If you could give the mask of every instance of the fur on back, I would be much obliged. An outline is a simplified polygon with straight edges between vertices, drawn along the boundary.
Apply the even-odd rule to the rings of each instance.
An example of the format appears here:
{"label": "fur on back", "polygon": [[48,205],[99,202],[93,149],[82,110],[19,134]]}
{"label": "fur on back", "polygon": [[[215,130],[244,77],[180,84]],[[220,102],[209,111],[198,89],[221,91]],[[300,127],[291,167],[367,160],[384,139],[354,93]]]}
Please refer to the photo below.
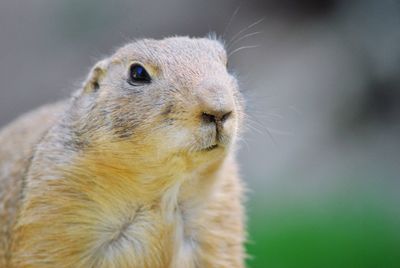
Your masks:
{"label": "fur on back", "polygon": [[21,193],[24,175],[27,171],[35,146],[60,116],[61,112],[65,109],[67,103],[63,102],[42,107],[23,116],[3,128],[0,132],[0,267],[6,267],[6,261],[9,257],[10,240],[13,226],[15,222],[17,214],[17,210],[21,199]]}

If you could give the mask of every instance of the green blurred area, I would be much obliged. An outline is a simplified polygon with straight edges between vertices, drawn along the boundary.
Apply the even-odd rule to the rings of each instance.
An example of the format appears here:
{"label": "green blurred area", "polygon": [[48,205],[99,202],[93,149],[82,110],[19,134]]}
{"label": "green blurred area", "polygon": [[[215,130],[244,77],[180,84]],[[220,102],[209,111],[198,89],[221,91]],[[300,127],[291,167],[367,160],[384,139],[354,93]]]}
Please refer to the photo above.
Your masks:
{"label": "green blurred area", "polygon": [[247,248],[249,254],[248,267],[259,268],[263,267],[274,268],[297,268],[301,267],[314,268],[360,268],[383,268],[400,267],[400,228],[398,213],[398,207],[383,195],[376,195],[371,189],[344,193],[340,191],[316,198],[298,198],[287,199],[287,195],[281,195],[286,198],[279,199],[279,192],[268,198],[262,197],[255,194],[248,204],[248,212],[249,240]]}

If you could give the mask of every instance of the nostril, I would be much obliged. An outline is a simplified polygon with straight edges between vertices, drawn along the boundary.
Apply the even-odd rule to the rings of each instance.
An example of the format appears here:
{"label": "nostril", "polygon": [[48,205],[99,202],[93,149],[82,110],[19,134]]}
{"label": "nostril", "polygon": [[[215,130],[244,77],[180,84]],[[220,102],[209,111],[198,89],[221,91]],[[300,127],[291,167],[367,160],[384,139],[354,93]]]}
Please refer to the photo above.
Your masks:
{"label": "nostril", "polygon": [[202,114],[202,118],[203,122],[208,123],[215,123],[216,121],[216,120],[215,116],[204,112]]}
{"label": "nostril", "polygon": [[221,117],[221,122],[225,122],[230,116],[231,118],[232,112],[231,111],[226,113]]}
{"label": "nostril", "polygon": [[204,123],[214,123],[219,124],[223,123],[227,120],[232,116],[232,111],[228,112],[221,112],[209,113],[203,112],[201,116]]}

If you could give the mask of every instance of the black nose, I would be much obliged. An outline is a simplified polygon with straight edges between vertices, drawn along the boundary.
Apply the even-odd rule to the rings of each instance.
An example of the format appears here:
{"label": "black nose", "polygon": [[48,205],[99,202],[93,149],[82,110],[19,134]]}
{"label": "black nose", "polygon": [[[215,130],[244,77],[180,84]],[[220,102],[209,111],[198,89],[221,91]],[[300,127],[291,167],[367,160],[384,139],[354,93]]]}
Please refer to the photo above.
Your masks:
{"label": "black nose", "polygon": [[216,124],[218,126],[222,125],[227,119],[231,117],[232,113],[232,111],[211,111],[213,112],[207,111],[209,112],[203,112],[201,116],[202,117],[202,121],[207,124],[212,123]]}

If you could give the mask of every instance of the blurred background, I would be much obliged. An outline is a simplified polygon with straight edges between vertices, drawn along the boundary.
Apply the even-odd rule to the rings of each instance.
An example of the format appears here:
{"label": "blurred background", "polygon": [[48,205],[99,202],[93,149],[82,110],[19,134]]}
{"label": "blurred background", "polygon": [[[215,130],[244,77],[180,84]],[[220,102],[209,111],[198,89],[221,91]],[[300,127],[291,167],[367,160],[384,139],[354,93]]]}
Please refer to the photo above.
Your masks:
{"label": "blurred background", "polygon": [[390,0],[245,0],[237,1],[223,0],[115,1],[85,0],[56,1],[50,0],[1,0],[0,6],[0,126],[39,105],[69,96],[85,77],[91,65],[117,47],[135,38],[147,37],[158,38],[174,35],[204,36],[214,31],[231,45],[230,68],[239,76],[243,93],[246,97],[249,117],[239,156],[242,172],[249,189],[247,205],[248,211],[249,241],[247,245],[249,255],[248,266],[277,268],[400,267],[400,19],[400,1]]}

